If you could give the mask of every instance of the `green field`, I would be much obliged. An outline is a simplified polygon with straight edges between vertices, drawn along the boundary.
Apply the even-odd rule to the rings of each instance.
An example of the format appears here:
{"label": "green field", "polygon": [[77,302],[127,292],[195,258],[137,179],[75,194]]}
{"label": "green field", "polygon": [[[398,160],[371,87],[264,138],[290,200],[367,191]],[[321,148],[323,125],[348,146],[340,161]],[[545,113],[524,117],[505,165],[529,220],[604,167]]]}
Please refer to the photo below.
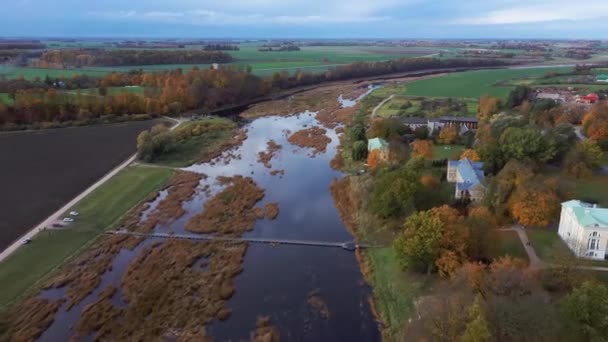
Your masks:
{"label": "green field", "polygon": [[528,256],[525,250],[517,233],[513,231],[499,231],[495,233],[498,234],[499,247],[494,256],[494,258],[498,258],[504,256],[509,255],[512,257],[519,258],[528,262],[529,262]]}
{"label": "green field", "polygon": [[[384,104],[376,113],[379,117],[388,118],[395,116],[410,116],[431,117],[430,113],[421,107],[422,97],[397,95]],[[473,116],[477,115],[478,100],[462,98],[460,99],[456,99],[466,104],[466,112],[460,112],[458,113],[449,111],[444,114],[454,115]],[[423,99],[430,100],[437,100],[444,99],[446,98],[431,97]],[[438,111],[435,115],[436,117],[439,113]]]}
{"label": "green field", "polygon": [[433,159],[436,160],[445,160],[443,159],[454,160],[459,159],[460,156],[465,149],[465,146],[459,145],[434,145],[433,148]]}
{"label": "green field", "polygon": [[126,212],[146,198],[150,193],[160,188],[169,178],[173,174],[171,170],[160,168],[137,167],[131,166],[121,172],[76,205],[73,209],[80,213],[75,222],[65,229],[61,230],[48,230],[37,235],[30,244],[21,247],[5,261],[0,264],[0,282],[2,286],[0,293],[0,308],[10,305],[15,299],[27,293],[38,282],[93,240],[102,232],[117,225]]}
{"label": "green field", "polygon": [[403,86],[402,94],[414,96],[439,97],[448,97],[478,99],[480,96],[489,95],[505,98],[514,86],[500,86],[496,83],[517,79],[525,79],[542,77],[548,72],[569,70],[569,68],[531,68],[529,69],[510,69],[484,70],[452,73],[447,75],[409,83]]}

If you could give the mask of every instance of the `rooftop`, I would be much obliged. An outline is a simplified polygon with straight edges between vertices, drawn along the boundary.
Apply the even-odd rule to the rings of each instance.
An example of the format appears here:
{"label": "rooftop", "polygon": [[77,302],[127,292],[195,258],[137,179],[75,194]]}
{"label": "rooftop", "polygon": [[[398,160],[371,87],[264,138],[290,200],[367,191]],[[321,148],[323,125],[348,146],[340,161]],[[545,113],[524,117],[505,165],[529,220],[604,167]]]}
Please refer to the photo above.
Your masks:
{"label": "rooftop", "polygon": [[439,118],[439,121],[453,121],[458,122],[473,123],[477,123],[478,121],[478,119],[473,117],[467,117],[449,116],[443,116]]}
{"label": "rooftop", "polygon": [[485,178],[483,170],[483,162],[474,162],[466,158],[464,158],[458,161],[448,161],[449,166],[456,167],[460,176],[464,182],[456,184],[459,190],[467,190],[477,185],[482,183]]}
{"label": "rooftop", "polygon": [[429,120],[427,118],[419,117],[402,117],[398,119],[399,121],[400,122],[405,125],[415,124],[420,125],[427,125]]}
{"label": "rooftop", "polygon": [[608,209],[604,208],[596,207],[595,205],[580,201],[581,200],[570,200],[572,201],[563,202],[561,207],[571,208],[573,211],[577,220],[581,225],[586,226],[596,226],[606,228],[608,228]]}
{"label": "rooftop", "polygon": [[368,139],[368,150],[370,151],[378,149],[384,149],[388,148],[389,145],[388,142],[383,139],[379,138]]}

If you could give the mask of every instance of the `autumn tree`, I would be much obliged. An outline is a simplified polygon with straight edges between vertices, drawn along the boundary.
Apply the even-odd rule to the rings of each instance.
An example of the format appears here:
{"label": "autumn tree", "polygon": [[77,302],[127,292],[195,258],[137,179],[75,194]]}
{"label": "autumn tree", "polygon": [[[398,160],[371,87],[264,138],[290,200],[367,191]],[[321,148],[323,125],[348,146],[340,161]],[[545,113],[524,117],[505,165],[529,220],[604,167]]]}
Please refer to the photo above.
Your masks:
{"label": "autumn tree", "polygon": [[377,168],[382,161],[381,155],[381,151],[378,149],[374,149],[368,153],[368,157],[367,162],[369,169],[373,169]]}
{"label": "autumn tree", "polygon": [[555,217],[559,208],[559,199],[556,192],[556,189],[546,183],[531,181],[517,188],[517,189],[509,201],[509,207],[512,217],[524,225],[529,226],[546,227]]}
{"label": "autumn tree", "polygon": [[451,127],[446,127],[444,128],[440,131],[438,139],[439,143],[444,144],[453,144],[457,141],[458,137],[458,130],[456,126],[449,126]]}
{"label": "autumn tree", "polygon": [[420,180],[421,184],[427,188],[432,189],[437,189],[437,186],[438,188],[440,182],[439,181],[435,176],[426,174],[428,175],[423,175]]}
{"label": "autumn tree", "polygon": [[497,226],[497,222],[494,216],[488,208],[484,206],[477,206],[470,209],[465,224],[469,231],[467,246],[467,254],[471,260],[490,261],[497,250],[499,246],[498,233],[497,235],[495,229]]}
{"label": "autumn tree", "polygon": [[461,159],[463,158],[467,158],[472,161],[477,162],[481,160],[478,154],[475,150],[471,149],[465,149],[462,153],[460,157]]}
{"label": "autumn tree", "polygon": [[466,227],[463,223],[464,219],[457,210],[446,205],[429,210],[443,223],[443,229],[440,244],[440,254],[439,258],[435,263],[441,275],[448,276],[460,267],[467,257],[466,253],[468,236],[468,231]]}
{"label": "autumn tree", "polygon": [[608,146],[607,147],[606,141],[608,141],[608,102],[604,101],[601,101],[594,106],[583,118],[583,130],[588,138],[597,142],[606,150]]}
{"label": "autumn tree", "polygon": [[415,157],[422,157],[428,160],[432,159],[433,157],[433,148],[434,146],[431,140],[419,140],[417,139],[411,143],[412,149],[412,156]]}
{"label": "autumn tree", "polygon": [[564,298],[562,305],[563,311],[570,324],[584,336],[586,341],[604,341],[608,333],[608,320],[605,318],[608,317],[608,288],[603,284],[591,282],[585,282],[580,287],[575,289],[571,294]]}
{"label": "autumn tree", "polygon": [[481,121],[487,121],[495,114],[497,114],[500,109],[501,99],[487,95],[481,97],[479,103],[478,112],[478,116]]}

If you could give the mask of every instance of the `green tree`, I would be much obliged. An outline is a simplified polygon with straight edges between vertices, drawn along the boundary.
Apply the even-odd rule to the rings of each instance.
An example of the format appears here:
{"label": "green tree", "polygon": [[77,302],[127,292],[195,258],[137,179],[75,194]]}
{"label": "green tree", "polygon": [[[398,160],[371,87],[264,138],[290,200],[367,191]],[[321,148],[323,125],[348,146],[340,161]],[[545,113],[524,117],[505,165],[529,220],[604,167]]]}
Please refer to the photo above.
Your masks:
{"label": "green tree", "polygon": [[485,311],[482,305],[481,296],[477,295],[474,302],[470,307],[468,312],[469,320],[466,325],[465,330],[461,338],[462,342],[482,342],[489,341],[492,335],[491,334]]}
{"label": "green tree", "polygon": [[601,164],[603,153],[599,146],[594,141],[585,141],[578,144],[568,152],[564,160],[564,170],[569,174],[579,178],[587,177],[591,175],[593,170],[597,169]]}
{"label": "green tree", "polygon": [[362,160],[366,158],[368,152],[366,142],[358,140],[360,141],[356,141],[353,143],[352,152],[352,156],[353,160],[357,161]]}
{"label": "green tree", "polygon": [[518,85],[509,93],[506,105],[510,108],[513,108],[520,105],[526,100],[527,100],[531,90],[530,88],[526,86]]}
{"label": "green tree", "polygon": [[422,211],[412,214],[405,222],[404,229],[399,235],[394,242],[394,247],[398,255],[403,266],[420,270],[425,270],[429,274],[433,269],[436,261],[440,255],[441,240],[444,226],[443,222],[434,214],[430,211]]}
{"label": "green tree", "polygon": [[562,306],[563,311],[568,321],[575,325],[575,329],[579,331],[584,336],[586,341],[606,341],[606,336],[608,336],[608,289],[605,285],[588,281],[584,283],[563,299]]}
{"label": "green tree", "polygon": [[521,161],[529,160],[544,163],[552,159],[557,153],[557,148],[552,140],[546,138],[542,131],[533,127],[526,127],[522,128],[514,127],[508,127],[502,134],[499,140],[501,148],[506,160],[511,159],[515,159]]}
{"label": "green tree", "polygon": [[419,181],[421,176],[421,169],[417,158],[416,157],[400,168],[395,170],[382,170],[375,176],[374,188],[371,195],[370,210],[375,214],[384,219],[392,218],[409,213],[414,210],[414,198],[421,185]]}

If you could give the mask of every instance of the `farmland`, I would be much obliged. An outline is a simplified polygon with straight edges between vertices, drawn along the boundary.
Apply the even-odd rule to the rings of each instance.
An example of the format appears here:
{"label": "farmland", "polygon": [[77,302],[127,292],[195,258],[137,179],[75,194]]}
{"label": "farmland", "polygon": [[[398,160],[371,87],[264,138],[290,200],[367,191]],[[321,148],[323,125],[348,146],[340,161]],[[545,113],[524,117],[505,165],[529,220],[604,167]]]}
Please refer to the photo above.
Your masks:
{"label": "farmland", "polygon": [[37,235],[29,245],[21,248],[7,260],[0,265],[0,282],[7,285],[0,294],[0,307],[5,306],[27,290],[36,282],[61,264],[104,230],[115,225],[127,211],[145,198],[150,193],[158,189],[172,174],[171,170],[160,168],[149,168],[132,166],[120,172],[108,182],[77,204],[74,209],[80,214],[76,221],[66,229],[45,231]]}
{"label": "farmland", "polygon": [[514,86],[500,86],[498,83],[515,79],[520,79],[539,78],[552,71],[566,71],[570,68],[531,68],[529,69],[509,69],[487,70],[474,71],[455,73],[439,77],[413,82],[408,84],[403,87],[403,94],[414,96],[441,97],[474,98],[478,98],[485,95],[490,95],[505,98]]}
{"label": "farmland", "polygon": [[41,131],[0,134],[0,152],[2,168],[0,170],[0,185],[3,190],[0,194],[0,246],[4,248],[36,224],[59,208],[134,152],[136,137],[143,130],[152,126],[154,121],[49,130]]}

